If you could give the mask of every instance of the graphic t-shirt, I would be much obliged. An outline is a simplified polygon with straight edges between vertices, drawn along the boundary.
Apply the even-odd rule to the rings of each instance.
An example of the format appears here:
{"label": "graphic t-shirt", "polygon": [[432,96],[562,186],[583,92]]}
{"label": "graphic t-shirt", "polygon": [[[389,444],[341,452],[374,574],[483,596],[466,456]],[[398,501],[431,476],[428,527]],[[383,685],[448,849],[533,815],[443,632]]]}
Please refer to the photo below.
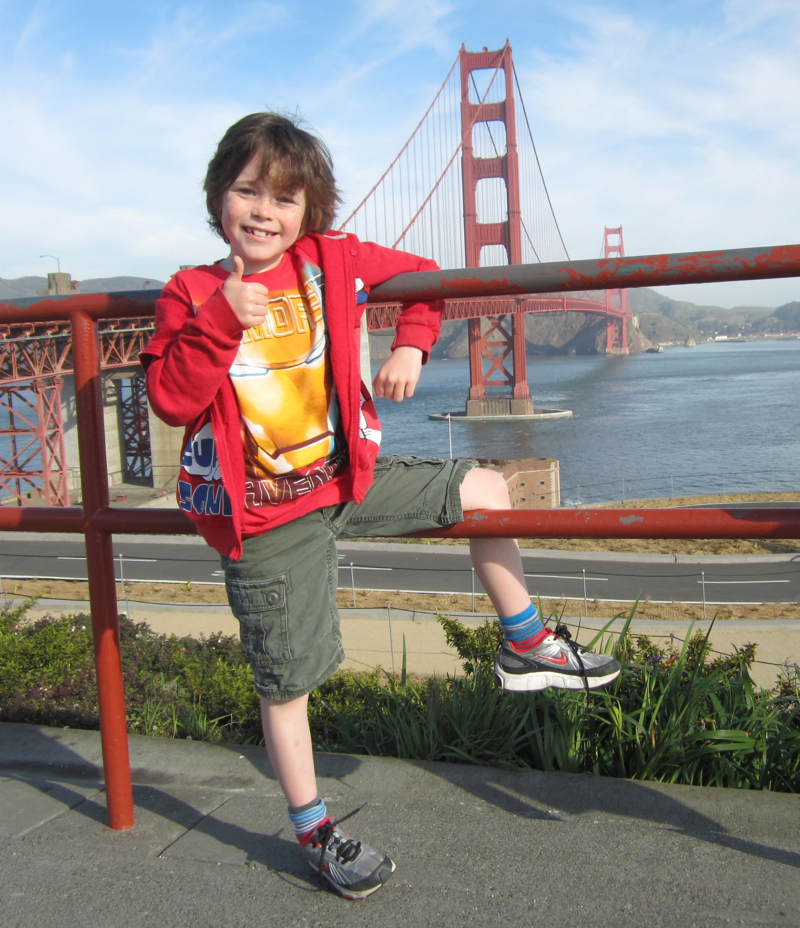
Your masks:
{"label": "graphic t-shirt", "polygon": [[278,267],[246,279],[264,284],[269,292],[265,322],[245,331],[230,373],[240,409],[246,468],[245,535],[259,531],[258,508],[279,504],[309,493],[332,480],[346,460],[337,431],[339,413],[330,366],[320,269],[305,262],[298,271],[287,255]]}

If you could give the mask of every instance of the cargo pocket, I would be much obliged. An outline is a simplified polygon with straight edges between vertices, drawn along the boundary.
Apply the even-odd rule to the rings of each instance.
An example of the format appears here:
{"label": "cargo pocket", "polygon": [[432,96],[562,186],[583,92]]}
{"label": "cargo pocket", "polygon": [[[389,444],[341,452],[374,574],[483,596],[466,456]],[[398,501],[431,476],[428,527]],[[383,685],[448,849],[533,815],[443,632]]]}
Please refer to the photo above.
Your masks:
{"label": "cargo pocket", "polygon": [[287,595],[291,588],[286,575],[264,580],[248,581],[229,579],[226,584],[230,606],[233,613],[240,622],[241,638],[246,655],[253,666],[268,666],[287,662],[293,659],[288,620]]}

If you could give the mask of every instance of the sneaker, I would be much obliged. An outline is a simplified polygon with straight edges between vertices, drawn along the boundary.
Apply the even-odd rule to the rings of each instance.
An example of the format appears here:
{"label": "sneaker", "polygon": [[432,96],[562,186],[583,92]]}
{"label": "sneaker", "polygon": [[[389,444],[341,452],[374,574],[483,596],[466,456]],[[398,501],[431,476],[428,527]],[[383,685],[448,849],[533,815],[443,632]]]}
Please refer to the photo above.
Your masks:
{"label": "sneaker", "polygon": [[551,633],[535,648],[523,653],[516,652],[506,640],[502,643],[495,666],[495,678],[498,686],[507,691],[517,692],[534,691],[550,687],[569,689],[594,689],[611,683],[621,673],[621,664],[610,655],[588,652],[570,640],[570,632],[563,626],[557,626],[555,634]]}
{"label": "sneaker", "polygon": [[331,887],[347,899],[352,900],[364,898],[379,889],[388,879],[395,870],[395,863],[385,854],[355,840],[334,821],[329,820],[319,827],[301,850],[310,864]]}

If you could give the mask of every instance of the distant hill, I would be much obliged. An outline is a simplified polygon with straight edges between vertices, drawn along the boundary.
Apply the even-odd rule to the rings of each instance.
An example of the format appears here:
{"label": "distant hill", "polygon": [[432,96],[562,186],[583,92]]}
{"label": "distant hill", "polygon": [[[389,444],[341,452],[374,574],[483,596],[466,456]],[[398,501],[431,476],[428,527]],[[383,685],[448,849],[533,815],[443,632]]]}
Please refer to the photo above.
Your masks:
{"label": "distant hill", "polygon": [[118,277],[82,280],[80,283],[81,293],[97,293],[144,289],[151,290],[155,289],[159,290],[164,288],[165,282],[158,280],[151,280],[139,277],[120,276]]}
{"label": "distant hill", "polygon": [[30,276],[7,280],[0,278],[0,298],[21,298],[35,296],[38,290],[46,289],[48,280],[44,277]]}
{"label": "distant hill", "polygon": [[[91,279],[80,281],[80,288],[82,293],[92,293],[115,292],[129,290],[140,290],[146,284],[145,289],[162,289],[165,283],[159,280],[128,276],[117,276],[119,277]],[[13,298],[32,297],[37,295],[39,291],[47,289],[47,278],[38,276],[28,276],[15,279],[0,279],[0,298]]]}
{"label": "distant hill", "polygon": [[[629,306],[633,314],[639,316],[642,331],[652,340],[651,332],[657,328],[665,335],[657,337],[659,341],[684,341],[690,331],[697,338],[712,338],[716,335],[737,336],[757,333],[776,334],[788,331],[800,331],[800,302],[791,302],[774,309],[763,306],[739,306],[728,309],[716,306],[697,305],[690,302],[673,300],[650,289],[645,288],[628,291]],[[675,329],[655,319],[656,315],[669,320],[676,325]],[[672,331],[676,337],[668,337]]]}

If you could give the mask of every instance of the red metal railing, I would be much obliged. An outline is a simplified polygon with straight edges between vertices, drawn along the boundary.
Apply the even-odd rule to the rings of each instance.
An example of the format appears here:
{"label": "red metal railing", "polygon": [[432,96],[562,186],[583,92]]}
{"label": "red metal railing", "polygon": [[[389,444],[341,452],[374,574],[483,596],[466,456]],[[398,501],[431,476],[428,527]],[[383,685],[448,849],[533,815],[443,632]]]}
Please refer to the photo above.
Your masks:
{"label": "red metal railing", "polygon": [[[152,316],[154,293],[139,291],[120,294],[90,294],[0,303],[0,324],[69,319],[72,330],[83,507],[44,509],[0,506],[0,530],[81,533],[85,535],[109,824],[114,830],[133,827],[134,817],[120,651],[112,539],[113,533],[162,534],[195,534],[194,525],[180,512],[110,508],[102,404],[101,361],[97,319]],[[372,292],[371,301],[429,298],[444,294],[462,296],[630,287],[674,283],[800,276],[800,245],[775,248],[655,256],[508,268],[471,268],[467,270],[401,275]],[[428,534],[452,537],[502,536],[507,537],[765,538],[800,538],[800,509],[719,509],[691,510],[584,510],[471,512],[462,523]]]}

